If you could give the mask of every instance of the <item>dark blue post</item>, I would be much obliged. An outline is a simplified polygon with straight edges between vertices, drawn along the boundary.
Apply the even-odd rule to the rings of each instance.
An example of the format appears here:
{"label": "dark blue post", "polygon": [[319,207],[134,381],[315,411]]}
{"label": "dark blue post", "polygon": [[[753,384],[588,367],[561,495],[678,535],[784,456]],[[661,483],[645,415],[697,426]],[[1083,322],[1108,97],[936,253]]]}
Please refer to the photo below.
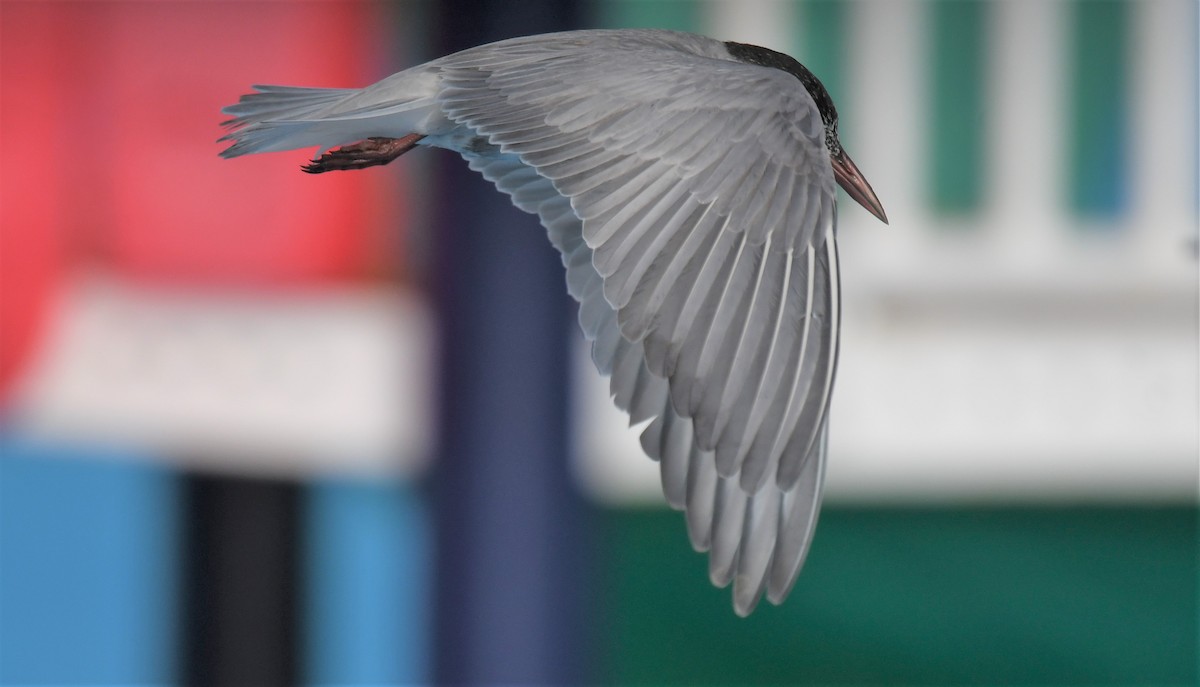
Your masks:
{"label": "dark blue post", "polygon": [[[458,684],[575,684],[584,680],[580,648],[585,619],[582,505],[568,470],[568,340],[574,314],[566,294],[562,262],[535,218],[513,208],[506,197],[469,170],[465,162],[446,154],[438,157],[437,284],[442,340],[440,453],[435,470],[437,553],[435,680]],[[508,37],[576,28],[577,2],[546,0],[445,0],[439,3],[443,54]]]}

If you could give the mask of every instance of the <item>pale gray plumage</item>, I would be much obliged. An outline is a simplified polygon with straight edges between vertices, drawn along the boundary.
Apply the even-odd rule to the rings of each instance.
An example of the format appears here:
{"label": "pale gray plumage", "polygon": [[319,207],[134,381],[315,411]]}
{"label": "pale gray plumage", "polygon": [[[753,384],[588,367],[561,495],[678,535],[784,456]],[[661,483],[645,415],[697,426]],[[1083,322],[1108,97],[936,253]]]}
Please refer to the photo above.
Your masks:
{"label": "pale gray plumage", "polygon": [[788,595],[806,555],[818,515],[826,450],[825,427],[838,350],[839,313],[834,170],[821,111],[799,78],[783,70],[735,60],[725,43],[696,35],[650,30],[572,32],[526,37],[474,48],[399,73],[358,91],[261,87],[224,111],[234,116],[227,156],[314,146],[323,150],[373,137],[423,136],[417,144],[455,149],[521,209],[538,215],[564,260],[569,293],[580,303],[579,320],[599,372],[609,375],[613,400],[637,422],[650,420],[640,442],[647,454],[660,461],[664,494],[672,507],[685,510],[689,537],[696,550],[710,550],[710,577],[719,587],[733,582],[735,610],[748,615],[764,592],[774,604]]}

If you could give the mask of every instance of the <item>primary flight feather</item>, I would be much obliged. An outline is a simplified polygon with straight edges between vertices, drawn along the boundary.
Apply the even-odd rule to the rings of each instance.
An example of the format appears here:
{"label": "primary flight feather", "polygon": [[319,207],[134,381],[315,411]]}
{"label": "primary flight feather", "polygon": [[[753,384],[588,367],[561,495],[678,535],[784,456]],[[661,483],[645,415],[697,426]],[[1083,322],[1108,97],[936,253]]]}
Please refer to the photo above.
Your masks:
{"label": "primary flight feather", "polygon": [[362,90],[260,86],[229,108],[226,157],[317,146],[324,152],[303,169],[313,173],[383,165],[418,145],[453,149],[526,212],[537,214],[564,259],[569,293],[580,303],[579,319],[600,373],[609,375],[614,402],[636,422],[650,421],[640,438],[643,449],[660,463],[664,494],[672,506],[685,512],[689,537],[696,550],[710,552],[710,579],[720,587],[732,582],[735,611],[748,615],[764,593],[779,604],[791,590],[808,550],[817,520],[826,454],[826,425],[838,354],[840,314],[835,182],[879,219],[887,221],[877,197],[838,142],[836,109],[819,80],[793,58],[764,48],[663,30],[592,30],[529,36],[472,48],[392,75]]}

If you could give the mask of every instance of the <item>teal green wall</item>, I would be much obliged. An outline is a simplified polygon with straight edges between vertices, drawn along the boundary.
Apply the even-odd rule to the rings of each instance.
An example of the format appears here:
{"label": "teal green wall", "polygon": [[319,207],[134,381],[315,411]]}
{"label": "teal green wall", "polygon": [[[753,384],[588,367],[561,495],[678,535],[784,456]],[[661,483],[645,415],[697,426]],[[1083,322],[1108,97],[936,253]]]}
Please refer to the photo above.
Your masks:
{"label": "teal green wall", "polygon": [[624,684],[957,685],[1192,685],[1197,683],[1197,510],[1193,508],[831,508],[825,509],[810,558],[790,599],[781,608],[763,604],[745,621],[733,615],[728,591],[711,588],[706,578],[706,560],[688,547],[682,515],[664,510],[603,511],[597,516],[605,545],[596,558],[604,564],[594,583],[601,612],[595,670],[607,681]]}

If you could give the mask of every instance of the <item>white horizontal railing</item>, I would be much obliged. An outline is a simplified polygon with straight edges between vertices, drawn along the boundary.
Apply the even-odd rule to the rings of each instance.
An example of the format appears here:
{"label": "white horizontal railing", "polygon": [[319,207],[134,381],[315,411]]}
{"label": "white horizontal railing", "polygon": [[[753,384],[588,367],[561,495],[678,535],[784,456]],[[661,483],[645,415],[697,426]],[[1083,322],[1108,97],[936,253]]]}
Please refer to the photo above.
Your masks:
{"label": "white horizontal railing", "polygon": [[[1067,37],[1070,31],[1067,3],[1020,0],[995,2],[989,15],[987,180],[986,201],[976,216],[946,218],[925,204],[928,99],[927,6],[914,0],[854,3],[849,14],[846,124],[855,132],[853,155],[883,200],[893,224],[885,228],[850,203],[842,207],[843,347],[831,422],[829,492],[834,499],[1195,498],[1200,404],[1197,393],[1196,130],[1196,6],[1186,0],[1152,0],[1130,4],[1132,27],[1129,73],[1131,210],[1106,221],[1073,216],[1066,204]],[[583,420],[580,472],[596,494],[617,500],[658,499],[657,468],[641,455],[635,438],[581,364]],[[736,21],[740,40],[754,41],[753,27],[789,26],[787,2],[748,4],[755,16]],[[783,42],[773,29],[762,40]],[[713,25],[711,34],[725,36],[724,26]]]}

